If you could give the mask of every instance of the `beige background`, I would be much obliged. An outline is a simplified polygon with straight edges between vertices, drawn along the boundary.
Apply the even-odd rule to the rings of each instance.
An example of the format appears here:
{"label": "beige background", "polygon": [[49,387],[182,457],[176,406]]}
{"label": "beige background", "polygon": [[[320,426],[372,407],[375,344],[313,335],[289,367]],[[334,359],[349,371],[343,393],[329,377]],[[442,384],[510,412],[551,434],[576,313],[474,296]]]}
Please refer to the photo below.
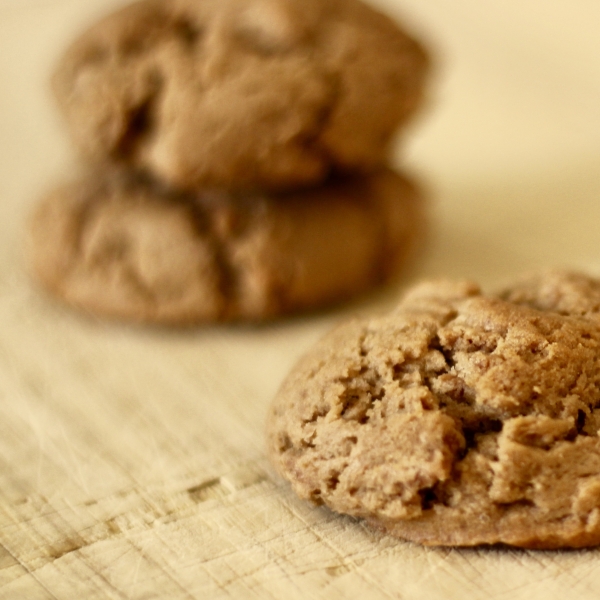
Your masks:
{"label": "beige background", "polygon": [[24,218],[48,184],[73,171],[74,159],[46,89],[47,76],[60,51],[84,24],[122,2],[101,0],[0,0],[0,599],[128,598],[275,598],[532,599],[597,598],[600,591],[600,551],[532,552],[503,549],[426,549],[374,534],[360,523],[302,503],[273,474],[264,456],[263,424],[269,402],[289,367],[327,328],[351,312],[377,310],[390,304],[401,288],[418,278],[443,275],[472,277],[491,287],[522,271],[549,265],[571,265],[600,274],[600,35],[600,3],[595,0],[378,0],[386,12],[405,17],[435,47],[437,70],[429,108],[407,137],[398,156],[429,183],[434,226],[428,251],[397,288],[331,313],[260,327],[210,327],[184,332],[124,327],[79,316],[50,301],[30,285],[23,271],[21,242]]}

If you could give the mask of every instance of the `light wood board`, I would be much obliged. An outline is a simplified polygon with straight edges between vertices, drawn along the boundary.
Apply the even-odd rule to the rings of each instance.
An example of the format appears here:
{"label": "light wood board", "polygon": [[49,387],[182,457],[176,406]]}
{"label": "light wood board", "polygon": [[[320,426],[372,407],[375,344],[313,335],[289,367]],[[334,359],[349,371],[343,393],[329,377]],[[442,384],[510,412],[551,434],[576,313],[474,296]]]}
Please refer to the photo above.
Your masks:
{"label": "light wood board", "polygon": [[505,549],[426,549],[374,533],[360,523],[299,501],[271,470],[264,452],[264,420],[270,401],[290,366],[326,330],[350,313],[378,310],[390,305],[402,288],[418,278],[435,276],[470,277],[492,287],[523,271],[549,265],[571,265],[600,274],[600,43],[600,4],[594,0],[509,0],[493,3],[476,0],[381,0],[377,3],[392,14],[405,16],[436,47],[437,67],[430,108],[405,140],[396,158],[427,180],[432,200],[432,232],[427,252],[403,282],[393,289],[336,311],[258,327],[208,327],[182,332],[107,324],[73,313],[48,299],[31,285],[24,271],[21,244],[24,220],[44,188],[73,170],[74,158],[46,88],[48,73],[61,50],[84,24],[122,2],[101,0],[0,0],[0,599],[75,599],[338,598],[590,600],[600,596],[600,551],[534,552]]}

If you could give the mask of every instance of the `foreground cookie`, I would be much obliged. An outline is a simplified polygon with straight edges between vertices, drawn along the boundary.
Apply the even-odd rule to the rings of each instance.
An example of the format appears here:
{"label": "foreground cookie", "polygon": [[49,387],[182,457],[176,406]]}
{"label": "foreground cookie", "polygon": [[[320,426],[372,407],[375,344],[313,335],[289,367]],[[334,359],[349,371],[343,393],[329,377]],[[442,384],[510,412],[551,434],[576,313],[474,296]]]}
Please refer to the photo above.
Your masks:
{"label": "foreground cookie", "polygon": [[289,188],[323,181],[330,170],[367,170],[382,162],[396,128],[408,119],[420,103],[427,62],[423,49],[386,17],[356,0],[142,0],[106,18],[88,31],[68,50],[54,76],[54,88],[76,142],[85,155],[95,160],[108,160],[148,172],[177,188],[195,189],[207,185],[235,188]]}
{"label": "foreground cookie", "polygon": [[437,283],[418,286],[388,316],[349,323],[335,330],[304,358],[286,380],[274,404],[269,425],[271,453],[276,466],[300,496],[328,506],[337,511],[363,518],[396,536],[430,545],[470,545],[503,543],[532,548],[578,547],[600,543],[600,282],[581,275],[555,272],[524,280],[498,296],[486,296],[470,283]]}
{"label": "foreground cookie", "polygon": [[138,181],[89,179],[54,191],[37,209],[31,227],[30,254],[34,275],[44,286],[69,303],[92,313],[130,320],[177,324],[234,319],[259,320],[332,304],[376,285],[395,275],[422,229],[422,203],[414,187],[389,169],[370,177],[354,177],[335,181],[312,191],[275,195],[207,192],[194,195],[173,195]]}

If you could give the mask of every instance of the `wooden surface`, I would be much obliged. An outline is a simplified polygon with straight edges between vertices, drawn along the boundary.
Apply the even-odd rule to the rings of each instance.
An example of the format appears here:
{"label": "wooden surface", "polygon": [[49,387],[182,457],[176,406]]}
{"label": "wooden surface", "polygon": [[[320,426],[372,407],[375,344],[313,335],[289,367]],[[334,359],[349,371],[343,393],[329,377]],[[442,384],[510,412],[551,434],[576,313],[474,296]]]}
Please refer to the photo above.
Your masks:
{"label": "wooden surface", "polygon": [[430,109],[408,137],[403,160],[430,183],[434,226],[428,252],[397,289],[330,313],[257,328],[212,327],[183,332],[125,327],[85,318],[56,305],[31,286],[24,273],[21,246],[23,221],[43,189],[71,170],[74,160],[46,89],[47,75],[56,57],[81,26],[121,2],[99,0],[0,0],[0,599],[298,598],[507,599],[598,599],[600,592],[600,551],[532,552],[503,549],[426,549],[375,534],[358,522],[300,502],[273,473],[264,457],[263,426],[268,404],[289,367],[327,328],[351,312],[377,310],[390,304],[401,288],[417,278],[441,275],[473,277],[489,287],[527,269],[556,264],[577,266],[600,274],[600,45],[598,0],[508,0],[493,3],[476,0],[379,0],[388,12],[406,16],[436,47],[438,68]]}

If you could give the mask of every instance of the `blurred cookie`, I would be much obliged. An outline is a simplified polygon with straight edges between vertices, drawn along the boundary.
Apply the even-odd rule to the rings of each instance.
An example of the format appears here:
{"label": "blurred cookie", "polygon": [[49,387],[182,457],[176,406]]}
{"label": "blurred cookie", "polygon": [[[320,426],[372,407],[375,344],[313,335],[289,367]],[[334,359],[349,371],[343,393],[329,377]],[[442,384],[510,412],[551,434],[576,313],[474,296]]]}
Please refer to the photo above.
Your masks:
{"label": "blurred cookie", "polygon": [[29,255],[35,277],[50,291],[72,305],[95,314],[135,321],[181,324],[234,319],[260,320],[324,306],[346,299],[394,276],[402,265],[408,251],[422,231],[423,203],[412,184],[388,169],[371,176],[338,179],[311,191],[275,195],[230,193],[210,191],[189,195],[168,193],[149,183],[123,179],[91,178],[56,190],[39,206],[32,220]]}
{"label": "blurred cookie", "polygon": [[395,130],[411,116],[420,103],[428,61],[423,48],[386,17],[356,0],[142,0],[109,16],[82,35],[67,52],[54,74],[54,89],[75,142],[84,155],[95,161],[110,161],[148,173],[174,187],[194,190],[207,185],[232,188],[285,189],[323,181],[331,170],[369,170],[383,161]]}
{"label": "blurred cookie", "polygon": [[475,284],[443,282],[419,285],[389,315],[345,324],[324,338],[291,372],[275,400],[269,423],[270,448],[274,463],[300,496],[328,506],[337,511],[362,518],[394,535],[428,545],[470,545],[502,543],[533,548],[577,547],[600,544],[600,324],[598,318],[600,281],[578,274],[553,271],[522,281],[498,296],[482,294]]}

